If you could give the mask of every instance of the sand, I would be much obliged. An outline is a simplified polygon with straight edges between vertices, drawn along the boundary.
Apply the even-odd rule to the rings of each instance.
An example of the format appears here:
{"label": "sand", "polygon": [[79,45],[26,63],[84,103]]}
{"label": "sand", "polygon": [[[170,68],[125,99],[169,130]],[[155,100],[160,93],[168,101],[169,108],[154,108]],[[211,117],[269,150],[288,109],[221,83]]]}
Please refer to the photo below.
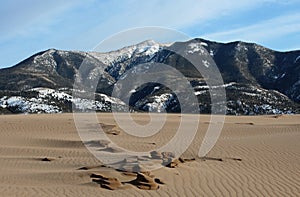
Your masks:
{"label": "sand", "polygon": [[[153,171],[136,173],[119,171],[107,167],[90,153],[80,139],[75,127],[72,114],[54,114],[50,115],[0,115],[0,196],[156,196],[300,196],[300,115],[285,116],[226,117],[225,124],[220,137],[217,143],[204,159],[197,157],[198,150],[209,122],[209,116],[199,116],[200,127],[193,143],[173,168],[163,167]],[[160,133],[142,139],[128,135],[118,127],[110,114],[98,114],[101,123],[110,139],[123,148],[134,150],[148,151],[161,146],[170,140],[179,124],[180,114],[168,115],[167,121]],[[99,151],[118,152],[114,147],[110,147],[108,142],[103,141],[99,142],[90,142],[90,146],[96,145],[103,148]],[[134,114],[135,120],[145,125],[148,121],[148,114]],[[160,153],[153,153],[153,156],[160,158]]]}

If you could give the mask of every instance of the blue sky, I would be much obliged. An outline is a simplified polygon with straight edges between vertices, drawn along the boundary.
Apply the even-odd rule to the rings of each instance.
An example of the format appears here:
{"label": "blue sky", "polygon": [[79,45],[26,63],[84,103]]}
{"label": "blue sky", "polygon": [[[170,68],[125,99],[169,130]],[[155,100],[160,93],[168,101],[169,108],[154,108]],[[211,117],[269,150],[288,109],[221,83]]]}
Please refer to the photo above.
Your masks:
{"label": "blue sky", "polygon": [[148,1],[130,0],[44,0],[2,0],[0,4],[0,26],[1,30],[0,43],[0,67],[8,67],[14,65],[37,52],[51,48],[66,50],[79,50],[90,51],[102,40],[120,31],[131,28],[147,26],[158,26],[170,28],[180,31],[192,37],[201,37],[207,39],[224,42],[239,40],[258,43],[270,48],[282,51],[300,49],[300,0],[201,0],[154,0]]}

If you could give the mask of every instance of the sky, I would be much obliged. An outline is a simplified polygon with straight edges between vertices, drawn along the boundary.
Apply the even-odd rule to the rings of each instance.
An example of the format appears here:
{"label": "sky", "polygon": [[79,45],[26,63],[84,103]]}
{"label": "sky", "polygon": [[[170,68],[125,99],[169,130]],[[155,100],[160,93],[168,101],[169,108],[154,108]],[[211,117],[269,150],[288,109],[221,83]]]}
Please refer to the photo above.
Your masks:
{"label": "sky", "polygon": [[119,32],[133,28],[153,26],[174,29],[193,38],[197,37],[222,42],[227,42],[239,40],[249,42],[254,42],[275,50],[284,51],[300,49],[300,0],[183,0],[153,0],[149,1],[133,0],[19,0],[1,0],[0,5],[0,68],[10,67],[40,51],[52,48],[63,50],[69,50],[92,51],[98,43]]}

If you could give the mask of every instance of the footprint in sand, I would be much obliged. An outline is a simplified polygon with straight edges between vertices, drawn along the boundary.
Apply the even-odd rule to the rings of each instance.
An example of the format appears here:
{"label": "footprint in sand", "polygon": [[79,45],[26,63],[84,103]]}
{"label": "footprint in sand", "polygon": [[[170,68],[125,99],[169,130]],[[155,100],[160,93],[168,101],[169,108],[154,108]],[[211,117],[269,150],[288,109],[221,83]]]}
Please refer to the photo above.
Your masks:
{"label": "footprint in sand", "polygon": [[107,177],[100,175],[93,174],[90,176],[92,179],[92,181],[98,183],[101,187],[106,189],[113,190],[117,189],[123,186],[121,182],[116,178]]}
{"label": "footprint in sand", "polygon": [[44,157],[46,158],[42,158],[41,161],[49,162],[54,160],[55,159]]}
{"label": "footprint in sand", "polygon": [[[190,162],[195,160],[195,158],[189,159],[175,158],[174,154],[170,152],[165,152],[151,151],[150,156],[144,157],[133,157],[127,158],[122,161],[113,164],[112,163],[110,167],[114,166],[114,169],[122,174],[123,176],[134,177],[135,179],[125,182],[121,182],[118,178],[114,177],[106,177],[100,174],[94,174],[90,175],[92,181],[97,183],[103,188],[111,190],[121,189],[125,189],[125,186],[132,185],[140,189],[147,190],[155,190],[159,189],[159,185],[165,184],[165,183],[151,174],[151,172],[146,170],[139,162],[145,160],[149,161],[154,160],[159,163],[166,166],[166,167],[173,168],[177,167],[180,163]],[[87,170],[92,169],[87,167],[83,167],[78,170]]]}
{"label": "footprint in sand", "polygon": [[189,159],[175,158],[175,157],[174,153],[170,152],[164,152],[152,151],[150,154],[152,159],[158,159],[162,160],[162,165],[167,167],[170,168],[174,168],[178,166],[181,163],[193,161],[195,160],[195,158]]}
{"label": "footprint in sand", "polygon": [[118,148],[110,147],[109,145],[111,142],[107,140],[93,140],[85,142],[84,143],[85,145],[91,147],[99,148],[98,151],[102,151],[106,152],[115,153],[123,152],[123,150]]}
{"label": "footprint in sand", "polygon": [[94,140],[90,141],[84,142],[85,145],[92,147],[106,148],[111,142],[107,140]]}
{"label": "footprint in sand", "polygon": [[201,157],[200,159],[203,161],[211,160],[212,161],[219,161],[223,162],[225,160],[231,160],[238,161],[242,161],[242,159],[240,158],[228,157],[224,158],[210,157]]}
{"label": "footprint in sand", "polygon": [[[140,173],[138,173],[136,179],[135,179],[131,181],[127,183],[129,183],[139,188],[139,189],[148,190],[155,190],[159,189],[159,186],[157,182],[155,182],[155,179],[147,175]],[[161,182],[160,179],[159,182]]]}
{"label": "footprint in sand", "polygon": [[[55,160],[56,158],[45,157],[43,158],[38,158],[35,160],[46,162],[50,162]],[[61,159],[59,158],[63,158],[60,156],[58,157],[57,158]]]}
{"label": "footprint in sand", "polygon": [[112,153],[116,153],[123,152],[123,150],[118,148],[109,147],[105,147],[107,148],[98,149],[98,151],[102,151]]}
{"label": "footprint in sand", "polygon": [[114,135],[118,135],[120,134],[120,130],[118,129],[116,125],[112,125],[101,123],[100,124],[100,125],[105,133],[107,134]]}
{"label": "footprint in sand", "polygon": [[[134,175],[136,178],[130,181],[126,182],[121,182],[118,178],[110,177],[106,177],[102,175],[97,174],[93,174],[91,175],[92,181],[97,183],[103,188],[111,190],[114,190],[122,188],[125,184],[130,184],[140,189],[147,190],[155,190],[159,189],[159,184],[163,184],[165,183],[158,178],[154,178],[149,172],[147,173],[137,173]],[[133,174],[129,175],[133,177]]]}

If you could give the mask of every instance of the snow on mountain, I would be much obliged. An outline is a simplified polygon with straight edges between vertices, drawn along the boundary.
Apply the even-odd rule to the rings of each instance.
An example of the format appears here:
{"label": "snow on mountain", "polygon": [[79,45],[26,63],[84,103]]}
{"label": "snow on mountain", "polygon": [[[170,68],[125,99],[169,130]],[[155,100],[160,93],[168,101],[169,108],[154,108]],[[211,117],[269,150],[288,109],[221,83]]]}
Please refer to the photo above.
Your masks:
{"label": "snow on mountain", "polygon": [[[208,113],[211,108],[209,90],[217,87],[208,87],[204,80],[189,61],[172,51],[174,49],[184,49],[186,53],[196,57],[197,55],[201,56],[202,65],[209,71],[214,60],[220,71],[225,84],[227,104],[228,108],[228,114],[258,114],[298,112],[300,99],[299,66],[300,51],[282,52],[277,52],[253,43],[236,42],[226,43],[219,43],[198,38],[185,42],[179,42],[168,44],[162,44],[149,40],[130,46],[125,47],[118,50],[105,53],[93,52],[65,51],[50,49],[36,54],[19,63],[15,67],[0,70],[0,113],[12,112],[45,113],[71,112],[73,104],[79,110],[86,110],[109,111],[113,102],[122,108],[126,106],[123,102],[110,96],[116,82],[129,76],[127,70],[137,74],[147,72],[148,63],[160,63],[169,65],[183,74],[191,83],[198,99],[201,112]],[[130,106],[133,110],[154,111],[180,112],[180,105],[171,91],[157,84],[148,85],[129,90],[128,96],[133,95]],[[79,80],[83,87],[96,88],[96,101],[83,98],[73,98],[71,91],[76,76]],[[92,84],[86,83],[84,79],[99,79],[97,87]],[[81,65],[87,60],[88,66],[84,73],[80,71]],[[170,75],[170,79],[174,80],[169,72],[164,73],[157,73],[157,76]]]}
{"label": "snow on mountain", "polygon": [[125,47],[118,50],[113,51],[105,53],[93,52],[89,52],[89,54],[88,55],[95,58],[106,65],[107,66],[105,70],[108,74],[118,80],[121,76],[126,70],[130,66],[138,61],[142,63],[150,62],[151,60],[163,47],[168,46],[168,44],[161,44],[156,42],[152,40],[146,40],[146,41],[139,43],[135,45]]}
{"label": "snow on mountain", "polygon": [[300,58],[300,56],[299,56],[295,59],[294,63],[296,63]]}
{"label": "snow on mountain", "polygon": [[210,64],[207,60],[202,60],[203,65],[208,68],[209,68]]}
{"label": "snow on mountain", "polygon": [[59,91],[53,90],[55,89],[45,88],[35,88],[31,89],[31,91],[35,91],[39,93],[39,98],[43,98],[52,97],[56,99],[60,100],[64,99],[72,101],[70,100],[72,100],[72,96],[66,93]]}
{"label": "snow on mountain", "polygon": [[57,106],[49,104],[45,104],[42,100],[33,98],[29,99],[22,97],[18,96],[14,96],[12,97],[2,97],[0,100],[0,107],[5,108],[14,108],[15,111],[17,111],[25,113],[56,113],[63,112]]}
{"label": "snow on mountain", "polygon": [[172,102],[176,102],[174,99],[174,95],[170,93],[166,93],[158,96],[154,96],[150,98],[151,102],[148,101],[150,100],[143,100],[136,104],[136,106],[141,105],[139,106],[143,105],[144,110],[146,110],[150,112],[164,112],[168,106]]}
{"label": "snow on mountain", "polygon": [[189,49],[187,52],[188,53],[192,54],[198,52],[199,52],[200,55],[205,53],[207,51],[202,47],[204,46],[208,46],[207,43],[202,42],[198,43],[200,42],[194,43],[195,42],[191,43],[188,45]]}
{"label": "snow on mountain", "polygon": [[[35,97],[31,97],[31,98],[19,96],[10,96],[12,97],[5,96],[0,99],[0,107],[8,109],[14,112],[27,113],[59,113],[67,111],[65,110],[72,111],[72,103],[76,109],[82,111],[88,111],[92,110],[99,111],[111,111],[111,104],[115,104],[121,108],[125,108],[126,104],[118,99],[110,97],[104,94],[96,94],[99,98],[95,100],[80,98],[75,98],[71,95],[62,91],[48,88],[35,88],[28,91],[31,92],[35,92],[39,94]],[[65,109],[65,104],[69,104],[69,109]]]}
{"label": "snow on mountain", "polygon": [[122,62],[122,61],[130,59],[133,56],[144,55],[148,56],[149,60],[156,53],[160,50],[163,45],[152,40],[146,40],[146,41],[139,43],[135,45],[125,47],[118,50],[113,51],[105,53],[93,52],[88,53],[102,62],[108,65],[112,65],[118,62]]}

